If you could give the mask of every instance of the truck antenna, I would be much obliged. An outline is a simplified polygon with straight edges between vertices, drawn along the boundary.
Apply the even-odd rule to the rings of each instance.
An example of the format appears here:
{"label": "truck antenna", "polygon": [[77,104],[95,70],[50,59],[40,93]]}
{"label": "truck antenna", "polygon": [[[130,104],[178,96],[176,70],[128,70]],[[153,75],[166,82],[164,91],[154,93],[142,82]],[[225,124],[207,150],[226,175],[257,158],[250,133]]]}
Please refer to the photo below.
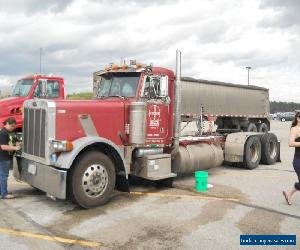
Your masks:
{"label": "truck antenna", "polygon": [[40,60],[39,71],[41,75],[42,72],[42,48],[40,48]]}

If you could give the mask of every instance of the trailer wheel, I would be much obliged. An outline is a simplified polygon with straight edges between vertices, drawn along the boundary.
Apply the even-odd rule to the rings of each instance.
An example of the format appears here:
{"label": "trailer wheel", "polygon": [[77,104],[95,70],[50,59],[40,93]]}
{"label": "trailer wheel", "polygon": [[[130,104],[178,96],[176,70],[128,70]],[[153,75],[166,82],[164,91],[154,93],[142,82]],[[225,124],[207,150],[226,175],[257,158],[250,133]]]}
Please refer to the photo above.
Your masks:
{"label": "trailer wheel", "polygon": [[261,154],[261,163],[268,165],[273,165],[276,161],[278,157],[279,152],[278,147],[278,142],[277,138],[274,134],[270,133],[266,134],[261,137],[261,147],[262,145]]}
{"label": "trailer wheel", "polygon": [[249,132],[257,132],[257,128],[255,124],[253,123],[249,123],[247,128],[246,131]]}
{"label": "trailer wheel", "polygon": [[264,123],[260,123],[258,126],[258,132],[267,133],[269,130],[268,125]]}
{"label": "trailer wheel", "polygon": [[244,149],[244,157],[243,166],[248,169],[254,169],[258,166],[261,159],[261,143],[258,137],[256,136],[252,136],[246,141]]}
{"label": "trailer wheel", "polygon": [[116,181],[115,170],[114,165],[108,156],[100,152],[95,151],[91,151],[82,155],[76,162],[72,169],[69,184],[70,184],[69,189],[71,195],[71,199],[80,206],[84,208],[89,208],[98,206],[106,203],[109,199],[114,189]]}

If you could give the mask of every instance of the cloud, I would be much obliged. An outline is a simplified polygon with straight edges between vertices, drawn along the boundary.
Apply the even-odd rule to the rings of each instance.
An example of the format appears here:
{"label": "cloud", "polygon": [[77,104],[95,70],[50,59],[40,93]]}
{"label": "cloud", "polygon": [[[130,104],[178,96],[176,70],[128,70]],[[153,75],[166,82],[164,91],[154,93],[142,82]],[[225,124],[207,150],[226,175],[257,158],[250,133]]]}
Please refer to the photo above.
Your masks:
{"label": "cloud", "polygon": [[4,10],[9,13],[16,13],[21,12],[30,15],[38,13],[51,12],[63,12],[72,2],[72,0],[41,0],[43,1],[37,0],[25,0],[27,1],[19,0],[10,0],[8,1],[4,0],[0,0],[0,5],[2,10]]}
{"label": "cloud", "polygon": [[264,19],[261,21],[260,25],[267,27],[293,28],[293,27],[297,26],[298,28],[300,25],[300,17],[299,13],[300,9],[300,2],[296,0],[287,0],[283,1],[279,0],[263,0],[261,4],[261,8],[265,8],[267,9],[274,10],[273,11],[272,15],[268,16]]}
{"label": "cloud", "polygon": [[291,95],[287,87],[279,90],[282,86],[295,86],[299,83],[300,71],[296,66],[300,59],[299,41],[300,37],[295,14],[299,4],[294,4],[294,1],[244,0],[233,0],[229,1],[215,0],[198,1],[194,0],[162,1],[155,0],[129,1],[117,0],[113,1],[105,0],[70,0],[66,1],[52,0],[4,1],[0,0],[0,76],[0,89],[6,81],[10,83],[25,75],[39,71],[39,50],[43,47],[42,66],[43,72],[60,75],[65,78],[68,92],[91,90],[92,73],[113,62],[120,62],[121,58],[128,60],[133,59],[143,62],[175,69],[175,52],[178,47],[183,51],[183,75],[242,84],[247,82],[246,66],[252,66],[251,75],[251,83],[270,88],[271,98],[275,100],[300,100],[295,90]]}

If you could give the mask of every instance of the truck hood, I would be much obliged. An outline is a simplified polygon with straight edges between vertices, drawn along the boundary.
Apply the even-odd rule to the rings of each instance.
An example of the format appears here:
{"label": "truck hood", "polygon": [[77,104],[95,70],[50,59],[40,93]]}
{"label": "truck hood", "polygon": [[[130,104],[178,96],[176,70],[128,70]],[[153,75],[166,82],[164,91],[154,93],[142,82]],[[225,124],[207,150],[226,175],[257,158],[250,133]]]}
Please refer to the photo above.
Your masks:
{"label": "truck hood", "polygon": [[130,100],[121,100],[118,98],[111,98],[113,99],[93,100],[87,100],[65,101],[59,100],[55,101],[56,105],[56,124],[55,128],[56,132],[55,138],[59,140],[67,140],[72,141],[87,136],[87,132],[80,121],[80,115],[88,115],[90,119],[85,121],[92,127],[94,126],[97,131],[98,136],[108,139],[118,145],[122,144],[119,134],[125,134],[125,118],[125,112],[126,103]]}
{"label": "truck hood", "polygon": [[9,97],[0,100],[0,119],[2,116],[9,115],[11,110],[11,109],[15,108],[19,108],[19,107],[23,106],[23,104],[26,99],[27,98],[21,97]]}

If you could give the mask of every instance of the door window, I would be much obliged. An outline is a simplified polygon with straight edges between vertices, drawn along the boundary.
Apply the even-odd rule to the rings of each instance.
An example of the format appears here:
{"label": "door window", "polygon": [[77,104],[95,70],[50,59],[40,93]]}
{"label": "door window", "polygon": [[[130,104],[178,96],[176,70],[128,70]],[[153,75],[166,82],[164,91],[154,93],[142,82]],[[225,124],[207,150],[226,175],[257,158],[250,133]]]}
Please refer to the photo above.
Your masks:
{"label": "door window", "polygon": [[[55,98],[59,98],[60,96],[60,86],[59,81],[53,80],[47,80],[47,98],[51,98],[49,99]],[[35,89],[34,93],[34,97],[40,97],[41,95],[41,86],[42,85],[38,84]]]}
{"label": "door window", "polygon": [[61,95],[59,95],[60,91],[60,86],[58,81],[48,81],[47,84],[47,88],[48,98],[57,98]]}
{"label": "door window", "polygon": [[146,76],[144,81],[144,85],[142,91],[142,97],[149,99],[156,99],[163,98],[168,96],[168,77],[166,76]]}

